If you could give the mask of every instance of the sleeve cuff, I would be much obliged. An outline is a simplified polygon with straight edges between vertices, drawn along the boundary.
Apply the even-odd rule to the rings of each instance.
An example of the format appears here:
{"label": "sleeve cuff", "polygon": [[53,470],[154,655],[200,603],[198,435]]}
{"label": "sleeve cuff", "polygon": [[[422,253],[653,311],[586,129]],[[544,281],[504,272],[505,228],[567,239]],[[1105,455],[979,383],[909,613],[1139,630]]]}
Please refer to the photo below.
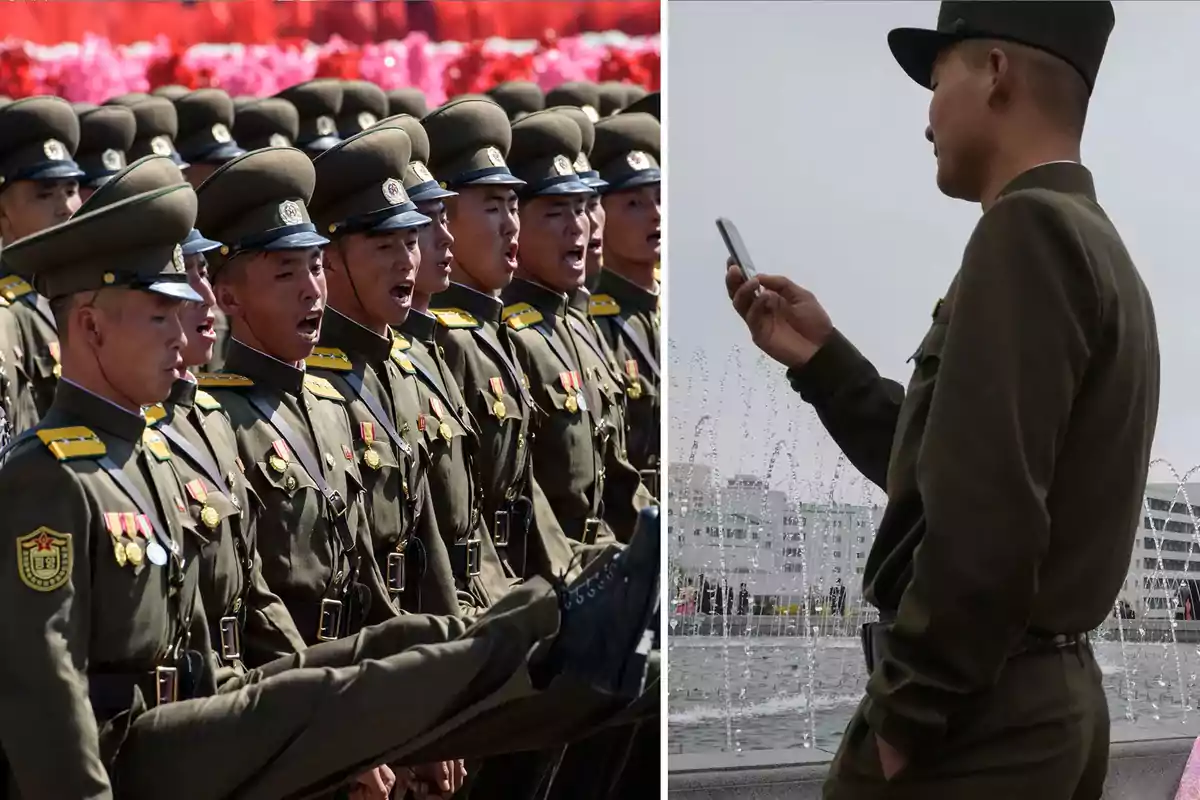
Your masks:
{"label": "sleeve cuff", "polygon": [[810,360],[804,364],[787,369],[787,377],[794,391],[798,392],[804,401],[816,405],[828,399],[849,382],[853,382],[864,378],[869,379],[877,376],[871,364],[840,331],[835,329],[827,342],[819,348]]}

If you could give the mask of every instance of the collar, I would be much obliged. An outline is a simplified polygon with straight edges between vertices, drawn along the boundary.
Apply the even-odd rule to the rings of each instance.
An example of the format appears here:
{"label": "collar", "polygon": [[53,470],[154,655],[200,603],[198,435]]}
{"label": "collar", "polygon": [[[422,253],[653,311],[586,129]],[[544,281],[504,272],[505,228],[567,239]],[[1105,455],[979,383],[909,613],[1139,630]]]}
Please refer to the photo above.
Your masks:
{"label": "collar", "polygon": [[182,407],[185,411],[190,411],[194,404],[197,388],[197,384],[194,380],[187,378],[180,378],[174,382],[171,388],[171,392],[165,404],[171,406]]}
{"label": "collar", "polygon": [[393,344],[391,339],[382,337],[332,308],[327,307],[322,322],[320,337],[320,346],[333,347],[343,350],[350,356],[352,361],[362,358],[372,363],[377,363],[385,360],[389,357]]}
{"label": "collar", "polygon": [[97,428],[117,437],[133,443],[139,442],[145,428],[145,419],[140,413],[136,414],[126,410],[107,399],[65,378],[59,380],[52,407],[89,427]]}
{"label": "collar", "polygon": [[413,339],[428,343],[433,342],[437,325],[437,321],[433,316],[411,308],[408,315],[400,330]]}
{"label": "collar", "polygon": [[458,308],[469,313],[482,321],[497,324],[501,321],[503,304],[498,298],[478,291],[470,287],[452,282],[445,291],[439,293],[433,297],[430,304],[431,308]]}
{"label": "collar", "polygon": [[545,317],[560,317],[564,315],[567,307],[567,296],[561,293],[531,281],[518,278],[512,281],[502,294],[503,301],[508,305],[519,302],[525,302],[542,312]]}
{"label": "collar", "polygon": [[657,310],[659,297],[659,293],[649,291],[618,274],[608,269],[601,268],[596,294],[607,294],[613,297],[621,307],[636,311],[653,313]]}
{"label": "collar", "polygon": [[297,396],[302,392],[304,371],[251,347],[237,339],[231,337],[225,365],[225,371],[247,377],[259,384]]}
{"label": "collar", "polygon": [[1043,189],[1062,193],[1083,195],[1092,202],[1096,202],[1096,196],[1093,177],[1087,168],[1076,162],[1060,161],[1039,165],[1026,171],[1015,178],[1001,190],[997,199],[1016,191],[1032,189]]}
{"label": "collar", "polygon": [[591,294],[586,287],[580,287],[568,295],[568,308],[585,313],[588,313]]}

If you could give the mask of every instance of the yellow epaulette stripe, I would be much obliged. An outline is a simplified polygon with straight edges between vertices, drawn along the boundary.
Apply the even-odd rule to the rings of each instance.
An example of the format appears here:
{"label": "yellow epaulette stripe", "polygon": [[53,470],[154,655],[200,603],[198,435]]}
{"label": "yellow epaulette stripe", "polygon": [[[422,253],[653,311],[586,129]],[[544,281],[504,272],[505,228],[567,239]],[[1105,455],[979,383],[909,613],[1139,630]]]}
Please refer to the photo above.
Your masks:
{"label": "yellow epaulette stripe", "polygon": [[37,436],[58,461],[65,461],[82,458],[97,458],[106,455],[106,446],[91,429],[82,426],[37,430]]}
{"label": "yellow epaulette stripe", "polygon": [[391,353],[392,360],[406,372],[410,374],[414,374],[416,369],[409,357],[399,350],[393,350]]}
{"label": "yellow epaulette stripe", "polygon": [[27,281],[16,275],[7,275],[0,279],[0,296],[10,302],[32,292],[33,288]]}
{"label": "yellow epaulette stripe", "polygon": [[502,315],[503,321],[514,330],[521,330],[544,320],[541,312],[527,303],[517,303],[504,308]]}
{"label": "yellow epaulette stripe", "polygon": [[309,357],[305,359],[305,364],[310,368],[347,372],[353,370],[353,364],[345,352],[337,348],[316,347]]}
{"label": "yellow epaulette stripe", "polygon": [[202,373],[196,376],[198,386],[206,388],[222,389],[226,388],[249,387],[254,385],[252,380],[243,376],[230,373]]}
{"label": "yellow epaulette stripe", "polygon": [[618,315],[621,309],[618,303],[612,296],[605,294],[597,294],[590,297],[588,312],[590,316],[609,316]]}
{"label": "yellow epaulette stripe", "polygon": [[429,313],[435,317],[439,324],[445,327],[453,329],[480,328],[481,324],[474,316],[463,310],[455,308],[430,309]]}
{"label": "yellow epaulette stripe", "polygon": [[143,415],[148,425],[152,426],[164,418],[167,413],[164,405],[160,403],[143,408]]}
{"label": "yellow epaulette stripe", "polygon": [[344,402],[345,400],[344,396],[327,380],[318,376],[306,374],[303,382],[305,387],[316,396],[339,401]]}
{"label": "yellow epaulette stripe", "polygon": [[393,339],[392,348],[393,352],[398,351],[403,352],[409,350],[411,347],[411,343],[407,338],[402,335],[396,335]]}
{"label": "yellow epaulette stripe", "polygon": [[211,411],[220,410],[222,407],[221,403],[212,395],[202,390],[197,390],[195,397],[195,404],[205,411]]}

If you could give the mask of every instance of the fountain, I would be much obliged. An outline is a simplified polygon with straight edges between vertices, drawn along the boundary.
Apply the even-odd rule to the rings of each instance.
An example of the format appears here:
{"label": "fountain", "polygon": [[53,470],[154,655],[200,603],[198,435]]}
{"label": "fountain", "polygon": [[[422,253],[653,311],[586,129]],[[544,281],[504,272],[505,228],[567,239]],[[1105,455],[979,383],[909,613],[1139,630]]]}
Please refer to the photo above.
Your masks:
{"label": "fountain", "polygon": [[[687,351],[672,341],[670,355],[669,589],[673,601],[669,624],[668,738],[672,755],[748,754],[762,750],[806,750],[830,758],[867,683],[858,638],[858,626],[875,612],[861,599],[861,570],[886,498],[846,461],[809,408],[788,388],[779,368],[751,347],[733,347],[719,356]],[[1200,532],[1200,485],[1191,482],[1199,467],[1182,474],[1165,462],[1155,461],[1128,577],[1110,619],[1092,635],[1104,677],[1115,742],[1200,736],[1200,716],[1193,707],[1200,694],[1200,565]]]}

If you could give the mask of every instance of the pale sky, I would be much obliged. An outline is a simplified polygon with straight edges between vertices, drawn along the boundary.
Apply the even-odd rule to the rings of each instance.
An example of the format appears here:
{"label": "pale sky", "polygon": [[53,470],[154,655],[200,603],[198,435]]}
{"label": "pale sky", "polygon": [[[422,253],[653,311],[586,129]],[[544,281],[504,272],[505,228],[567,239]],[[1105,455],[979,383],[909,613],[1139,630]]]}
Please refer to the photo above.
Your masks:
{"label": "pale sky", "polygon": [[[911,369],[906,363],[928,326],[931,310],[957,270],[979,207],[943,197],[936,188],[932,146],[924,140],[929,94],[899,70],[885,42],[891,27],[935,25],[936,2],[722,2],[679,0],[668,8],[668,225],[671,462],[686,461],[694,445],[698,462],[717,462],[725,478],[734,470],[764,475],[773,450],[779,457],[771,482],[806,494],[829,492],[835,452],[812,414],[786,386],[782,368],[761,361],[723,291],[725,250],[712,221],[723,215],[735,220],[760,271],[786,274],[815,292],[839,328],[888,376],[906,383]],[[1200,195],[1200,91],[1195,82],[1196,31],[1200,30],[1200,2],[1116,2],[1116,25],[1097,81],[1083,145],[1083,160],[1095,176],[1099,200],[1119,229],[1154,298],[1161,342],[1162,390],[1155,454],[1183,470],[1200,463]],[[693,432],[703,413],[713,415],[716,434]]]}

